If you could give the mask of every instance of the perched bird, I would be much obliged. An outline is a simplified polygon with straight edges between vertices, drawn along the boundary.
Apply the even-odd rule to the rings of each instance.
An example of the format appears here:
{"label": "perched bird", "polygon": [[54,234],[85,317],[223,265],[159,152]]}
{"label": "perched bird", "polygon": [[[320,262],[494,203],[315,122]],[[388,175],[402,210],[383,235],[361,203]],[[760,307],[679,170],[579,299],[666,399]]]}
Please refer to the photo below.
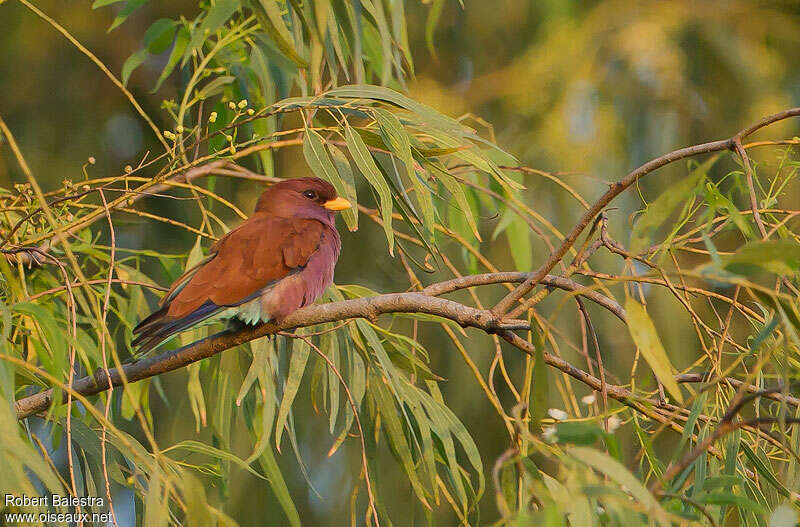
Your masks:
{"label": "perched bird", "polygon": [[241,323],[252,324],[270,320],[279,321],[299,308],[313,303],[332,282],[334,270],[341,248],[341,241],[335,226],[334,212],[352,207],[347,200],[338,196],[332,185],[318,178],[297,178],[276,183],[264,192],[258,200],[254,214],[237,228],[229,232],[212,246],[208,256],[177,279],[160,303],[160,308],[145,319],[134,330],[136,337],[132,343],[143,354],[183,331],[203,323],[224,319],[238,319]]}

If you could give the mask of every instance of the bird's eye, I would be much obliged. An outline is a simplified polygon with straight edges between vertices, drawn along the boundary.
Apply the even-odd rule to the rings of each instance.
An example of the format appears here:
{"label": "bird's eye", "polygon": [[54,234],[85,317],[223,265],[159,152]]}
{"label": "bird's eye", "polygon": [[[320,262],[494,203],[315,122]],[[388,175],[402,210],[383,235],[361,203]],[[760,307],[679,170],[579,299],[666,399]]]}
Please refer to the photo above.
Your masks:
{"label": "bird's eye", "polygon": [[305,197],[311,200],[316,200],[318,196],[316,192],[312,190],[307,190],[302,193],[304,197]]}

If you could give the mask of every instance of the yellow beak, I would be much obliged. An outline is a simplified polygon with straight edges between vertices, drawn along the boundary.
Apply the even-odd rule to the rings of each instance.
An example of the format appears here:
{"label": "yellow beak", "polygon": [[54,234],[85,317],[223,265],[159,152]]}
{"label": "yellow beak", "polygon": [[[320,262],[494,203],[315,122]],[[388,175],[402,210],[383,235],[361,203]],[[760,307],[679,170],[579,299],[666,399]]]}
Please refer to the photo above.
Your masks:
{"label": "yellow beak", "polygon": [[334,211],[338,211],[350,208],[352,207],[352,204],[347,200],[341,197],[337,197],[336,199],[330,200],[323,203],[323,207],[329,210]]}

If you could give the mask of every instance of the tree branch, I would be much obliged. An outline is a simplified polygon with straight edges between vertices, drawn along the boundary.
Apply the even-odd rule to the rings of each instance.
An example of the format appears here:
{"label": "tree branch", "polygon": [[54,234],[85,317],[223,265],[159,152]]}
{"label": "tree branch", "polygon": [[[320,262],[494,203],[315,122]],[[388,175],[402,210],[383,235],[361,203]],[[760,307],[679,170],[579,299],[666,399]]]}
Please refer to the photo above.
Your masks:
{"label": "tree branch", "polygon": [[[610,202],[642,177],[655,170],[673,162],[700,154],[735,149],[736,143],[760,129],[781,120],[800,115],[800,106],[766,117],[760,121],[742,130],[732,137],[727,139],[692,146],[676,150],[651,160],[631,172],[618,182],[613,184],[584,214],[556,250],[552,252],[546,261],[526,281],[509,293],[490,310],[499,318],[504,316],[516,302],[533,289],[564,256],[585,229],[603,209]],[[527,309],[527,304],[522,304],[509,313],[512,318],[518,316]]]}

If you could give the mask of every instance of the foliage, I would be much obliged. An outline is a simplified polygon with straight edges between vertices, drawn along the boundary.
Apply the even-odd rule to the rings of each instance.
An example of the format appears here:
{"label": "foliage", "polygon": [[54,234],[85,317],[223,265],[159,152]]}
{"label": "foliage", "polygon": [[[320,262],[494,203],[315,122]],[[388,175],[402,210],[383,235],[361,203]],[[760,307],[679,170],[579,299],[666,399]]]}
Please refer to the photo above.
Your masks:
{"label": "foliage", "polygon": [[[793,155],[797,140],[743,144],[742,152],[770,149],[779,161],[765,164],[737,153],[688,163],[688,173],[656,197],[641,190],[642,208],[623,244],[611,237],[609,224],[626,220],[609,210],[591,221],[586,234],[553,271],[575,288],[541,287],[518,309],[531,327],[516,344],[503,331],[478,333],[443,317],[414,311],[321,324],[255,340],[190,366],[180,379],[157,376],[89,397],[65,389],[73,380],[138,360],[128,347],[133,325],[148,313],[151,293],[202,258],[204,249],[246,216],[235,198],[281,176],[279,156],[292,149],[314,175],[326,179],[359,208],[343,215],[344,226],[364,237],[373,223],[392,265],[405,269],[409,290],[511,266],[526,273],[561,241],[566,233],[539,213],[527,187],[548,180],[582,213],[590,201],[558,175],[524,167],[492,142],[490,131],[444,115],[403,93],[414,68],[402,0],[203,2],[195,19],[156,19],[143,34],[143,46],[122,65],[120,90],[152,55],[166,56],[154,92],[171,79],[180,84],[179,96],[162,102],[167,131],[153,127],[166,148],[115,176],[95,175],[91,158],[80,180],[43,192],[6,125],[1,131],[29,182],[1,192],[3,338],[0,348],[0,416],[3,471],[0,492],[33,495],[40,491],[110,498],[120,512],[128,500],[138,525],[233,525],[242,520],[226,498],[240,477],[270,487],[289,525],[301,525],[301,509],[287,482],[285,457],[314,491],[303,435],[309,431],[298,415],[323,421],[330,436],[313,438],[312,449],[343,456],[351,478],[346,497],[353,524],[405,524],[417,518],[447,524],[552,525],[754,525],[796,521],[800,402],[791,394],[798,371],[798,233],[794,230],[797,164]],[[472,375],[472,397],[488,405],[485,421],[507,435],[500,455],[482,449],[443,393],[449,373],[440,356],[457,355]],[[191,235],[196,243],[184,254],[126,248],[117,235],[120,217],[133,217]],[[183,417],[153,410],[188,400],[196,435],[163,445],[158,429]],[[13,403],[50,386],[67,404],[55,404],[41,417],[17,420]],[[502,287],[451,290],[454,301],[483,310],[497,303]],[[379,295],[363,284],[336,284],[322,301],[333,302]],[[401,511],[390,476],[400,473],[415,503],[413,511]],[[128,0],[118,9],[110,34],[144,1]],[[433,1],[426,31],[430,45],[444,2]],[[677,323],[692,327],[692,341],[677,340],[664,330]],[[197,208],[195,216],[166,213],[149,202]],[[181,346],[208,335],[206,327],[182,335]],[[611,350],[629,350],[632,361],[609,363]],[[496,280],[510,290],[529,275]],[[691,361],[678,361],[677,348],[690,348]],[[586,364],[584,371],[564,362],[561,355]],[[120,2],[95,1],[96,10]],[[143,121],[155,122],[137,105]]]}

